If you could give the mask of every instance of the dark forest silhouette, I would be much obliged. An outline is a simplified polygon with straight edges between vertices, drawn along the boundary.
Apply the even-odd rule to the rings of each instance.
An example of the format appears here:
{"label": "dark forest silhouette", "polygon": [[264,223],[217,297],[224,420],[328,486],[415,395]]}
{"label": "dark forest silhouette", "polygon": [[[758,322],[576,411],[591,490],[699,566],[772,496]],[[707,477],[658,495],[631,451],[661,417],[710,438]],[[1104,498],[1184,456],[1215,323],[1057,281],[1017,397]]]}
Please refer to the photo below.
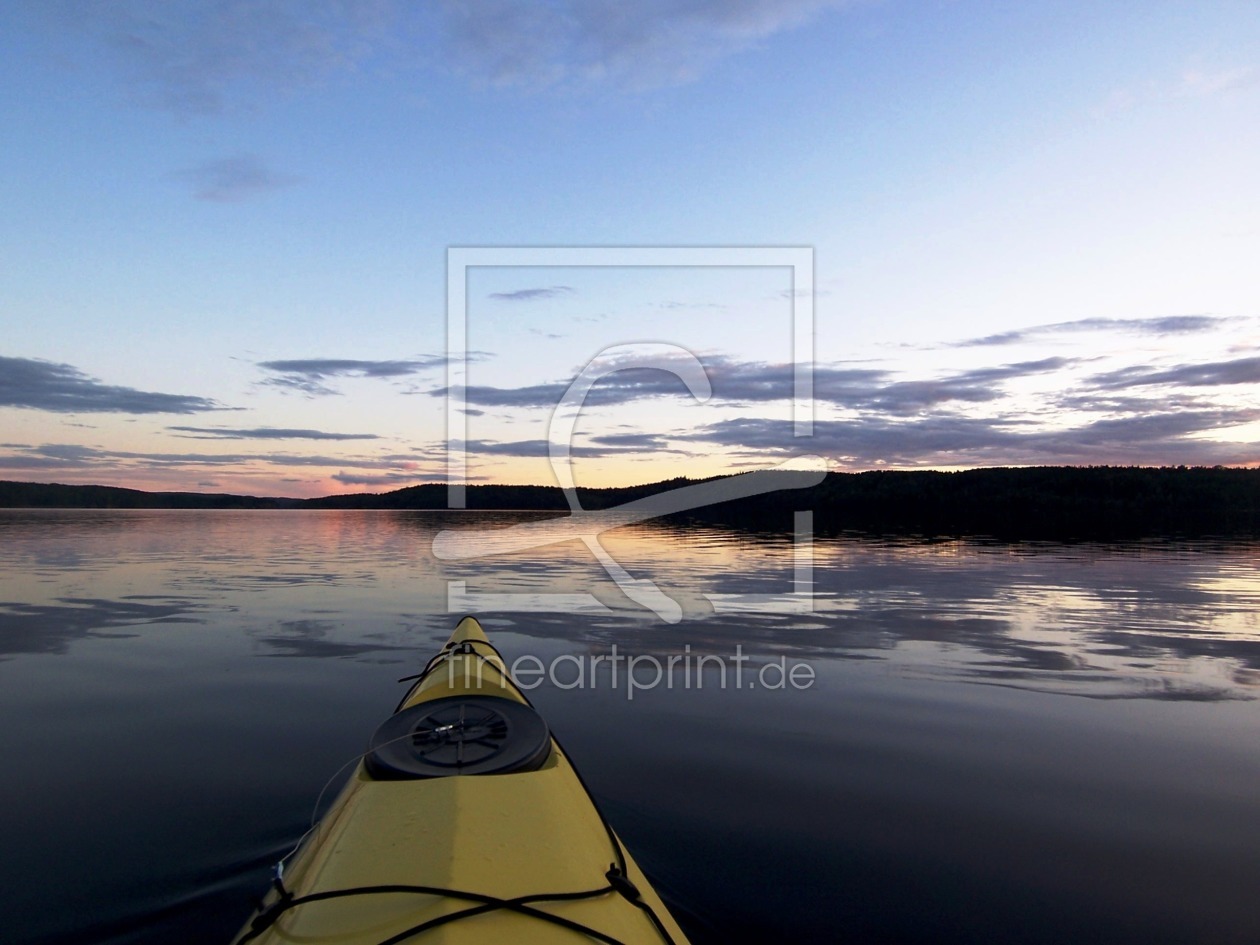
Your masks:
{"label": "dark forest silhouette", "polygon": [[[791,528],[793,511],[812,510],[816,532],[829,534],[847,530],[931,535],[966,534],[1013,538],[1099,539],[1183,535],[1260,535],[1260,469],[1185,467],[1037,467],[1029,468],[986,468],[952,473],[932,471],[881,471],[829,474],[821,484],[807,489],[790,489],[695,510],[672,518],[755,528]],[[71,485],[0,481],[0,507],[131,509],[446,509],[447,486],[431,482],[379,494],[352,494],[303,499],[180,492],[152,492],[96,485]],[[555,486],[469,485],[466,491],[468,509],[568,511],[564,494]],[[584,510],[606,509],[705,480],[677,478],[638,486],[577,490]]]}

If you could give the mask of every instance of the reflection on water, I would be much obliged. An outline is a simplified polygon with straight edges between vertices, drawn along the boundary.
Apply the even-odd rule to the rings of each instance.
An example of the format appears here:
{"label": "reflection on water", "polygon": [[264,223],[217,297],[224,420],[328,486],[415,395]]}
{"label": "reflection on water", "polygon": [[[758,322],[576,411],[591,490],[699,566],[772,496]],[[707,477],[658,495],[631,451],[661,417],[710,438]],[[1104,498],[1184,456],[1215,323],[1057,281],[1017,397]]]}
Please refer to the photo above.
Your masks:
{"label": "reflection on water", "polygon": [[1260,864],[1260,581],[1257,543],[1213,541],[1073,545],[843,536],[813,543],[811,612],[715,613],[713,600],[788,599],[800,564],[791,536],[645,522],[605,532],[602,545],[633,578],[650,579],[682,609],[682,622],[668,626],[624,595],[579,541],[461,561],[435,558],[432,539],[442,528],[507,528],[539,513],[216,511],[0,511],[0,537],[0,764],[9,773],[0,789],[0,881],[11,895],[14,941],[221,942],[241,919],[270,862],[300,833],[319,788],[362,744],[399,694],[395,679],[413,670],[450,632],[449,581],[474,594],[593,596],[592,614],[493,612],[484,620],[508,657],[625,654],[751,654],[755,665],[782,657],[810,663],[817,681],[805,691],[673,687],[635,694],[544,683],[533,697],[574,754],[629,843],[701,943],[751,934],[814,941],[1260,941],[1260,918],[1249,905]]}

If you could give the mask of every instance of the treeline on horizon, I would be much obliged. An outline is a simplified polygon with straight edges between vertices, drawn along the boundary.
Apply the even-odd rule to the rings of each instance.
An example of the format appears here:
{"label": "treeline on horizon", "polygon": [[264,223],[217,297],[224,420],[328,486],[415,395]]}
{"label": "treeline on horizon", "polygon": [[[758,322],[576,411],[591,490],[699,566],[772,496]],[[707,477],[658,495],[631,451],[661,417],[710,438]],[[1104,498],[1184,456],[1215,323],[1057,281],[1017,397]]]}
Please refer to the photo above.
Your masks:
{"label": "treeline on horizon", "polygon": [[[1260,535],[1260,469],[1213,467],[1098,467],[984,468],[958,472],[888,471],[829,473],[821,483],[807,488],[791,488],[675,514],[670,518],[760,529],[790,529],[793,511],[812,511],[814,530],[821,535],[852,531],[933,535],[988,535],[1000,538],[1096,539],[1185,535]],[[446,484],[423,484],[380,494],[351,494],[304,499],[179,492],[150,492],[115,487],[0,481],[0,508],[181,509],[339,509],[446,510]],[[467,485],[467,509],[568,511],[562,490],[552,486]],[[577,490],[584,510],[608,509],[708,480],[677,478],[639,486]]]}

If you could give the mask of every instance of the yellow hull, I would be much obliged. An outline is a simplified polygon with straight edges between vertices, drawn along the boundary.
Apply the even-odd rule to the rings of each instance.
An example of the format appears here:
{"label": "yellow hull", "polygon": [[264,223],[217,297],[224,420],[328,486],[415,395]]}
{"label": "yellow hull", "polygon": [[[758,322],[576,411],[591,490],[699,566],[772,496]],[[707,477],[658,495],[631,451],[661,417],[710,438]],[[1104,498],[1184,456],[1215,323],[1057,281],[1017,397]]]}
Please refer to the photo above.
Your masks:
{"label": "yellow hull", "polygon": [[[500,774],[466,774],[400,779],[362,762],[328,813],[283,869],[282,888],[274,888],[258,914],[236,939],[237,944],[378,945],[388,942],[454,945],[481,943],[579,943],[585,941],[684,945],[686,938],[596,808],[570,762],[543,727],[543,748],[532,769]],[[475,697],[467,705],[502,706],[496,699],[527,705],[475,618],[462,619],[446,647],[405,699],[392,723],[444,710],[443,719],[463,718],[465,703],[451,697]],[[456,745],[428,756],[457,766]],[[581,894],[584,898],[548,899],[553,894]],[[469,753],[481,751],[480,743],[470,742]],[[435,728],[454,731],[455,723]],[[415,738],[390,740],[410,744]]]}

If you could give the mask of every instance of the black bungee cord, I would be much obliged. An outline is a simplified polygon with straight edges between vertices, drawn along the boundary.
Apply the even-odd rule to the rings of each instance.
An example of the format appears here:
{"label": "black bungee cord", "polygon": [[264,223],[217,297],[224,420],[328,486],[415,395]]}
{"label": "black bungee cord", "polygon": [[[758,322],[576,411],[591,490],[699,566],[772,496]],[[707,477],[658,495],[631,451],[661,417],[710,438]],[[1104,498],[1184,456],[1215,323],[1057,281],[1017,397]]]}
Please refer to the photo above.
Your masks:
{"label": "black bungee cord", "polygon": [[[377,945],[398,945],[408,939],[452,922],[499,910],[506,910],[560,926],[586,935],[607,945],[627,945],[622,941],[576,921],[533,907],[532,903],[576,901],[616,893],[644,912],[666,945],[677,945],[652,905],[642,900],[640,891],[629,877],[624,849],[577,767],[570,762],[570,768],[592,805],[609,839],[615,858],[604,875],[606,886],[583,891],[535,894],[511,898],[497,897],[475,892],[430,886],[398,884],[357,887],[319,892],[297,897],[283,884],[283,863],[297,848],[277,864],[273,880],[277,898],[256,915],[247,932],[237,940],[236,945],[245,945],[262,934],[290,909],[309,903],[362,895],[397,894],[427,895],[476,903],[470,907],[433,918],[381,940]],[[510,676],[501,654],[489,641],[465,640],[450,644],[428,661],[421,673],[398,680],[414,682],[400,701],[397,712],[428,676],[454,654],[470,655],[492,666],[525,704],[533,708],[533,704]],[[493,654],[493,659],[476,651],[475,646],[486,646]],[[553,732],[550,737],[562,754],[569,757]]]}

